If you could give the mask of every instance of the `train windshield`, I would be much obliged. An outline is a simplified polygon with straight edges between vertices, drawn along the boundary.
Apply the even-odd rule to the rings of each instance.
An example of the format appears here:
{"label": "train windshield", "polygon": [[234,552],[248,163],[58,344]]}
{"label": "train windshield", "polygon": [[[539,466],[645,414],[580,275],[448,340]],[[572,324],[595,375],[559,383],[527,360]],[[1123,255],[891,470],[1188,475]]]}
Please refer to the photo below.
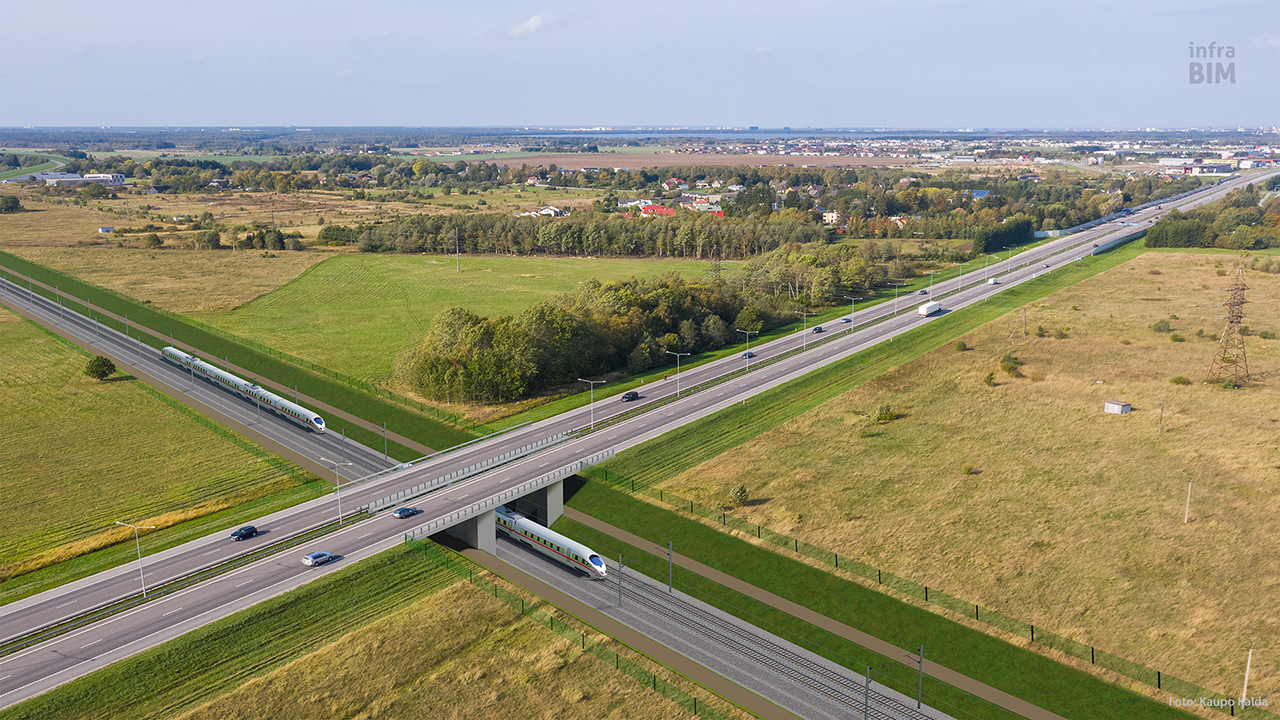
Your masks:
{"label": "train windshield", "polygon": [[603,567],[604,563],[598,555],[591,555],[589,559],[592,564],[597,567]]}
{"label": "train windshield", "polygon": [[324,426],[324,422],[322,418],[317,417],[313,421],[316,425],[322,427]]}

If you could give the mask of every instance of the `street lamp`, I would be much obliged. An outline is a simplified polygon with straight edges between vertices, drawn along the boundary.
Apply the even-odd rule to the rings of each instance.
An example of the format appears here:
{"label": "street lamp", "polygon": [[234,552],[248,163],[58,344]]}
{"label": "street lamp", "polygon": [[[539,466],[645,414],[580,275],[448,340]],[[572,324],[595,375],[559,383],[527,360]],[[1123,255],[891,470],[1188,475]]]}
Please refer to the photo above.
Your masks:
{"label": "street lamp", "polygon": [[137,549],[140,577],[142,588],[143,598],[146,599],[145,575],[144,577],[138,532],[141,529],[155,529],[155,526],[137,526],[115,520],[115,524],[131,527],[135,530],[135,542]]}
{"label": "street lamp", "polygon": [[749,369],[750,360],[749,339],[751,334],[758,334],[760,331],[752,331],[735,328],[736,331],[745,333],[746,337],[746,351],[744,354],[744,358],[746,361],[746,369]]}
{"label": "street lamp", "polygon": [[665,353],[675,355],[677,358],[677,396],[679,399],[680,393],[680,356],[688,356],[692,353],[680,353],[667,350]]}
{"label": "street lamp", "polygon": [[843,298],[851,300],[851,320],[855,310],[855,304],[857,300],[862,300],[863,298],[858,297],[846,296],[842,296]]}
{"label": "street lamp", "polygon": [[596,381],[579,378],[579,381],[588,383],[590,384],[591,398],[590,404],[591,420],[591,428],[594,429],[594,384],[602,384],[607,381],[602,380]]}
{"label": "street lamp", "polygon": [[337,493],[338,515],[339,525],[341,525],[343,518],[341,506],[341,482],[338,467],[345,465],[353,465],[349,462],[340,462],[322,457],[320,461],[334,464],[335,476],[335,484]]}
{"label": "street lamp", "polygon": [[905,285],[905,283],[892,284],[895,288],[894,311],[894,315],[896,316],[898,305],[898,296],[899,288]]}
{"label": "street lamp", "polygon": [[811,312],[793,311],[794,314],[802,315],[802,349],[807,346],[807,317],[816,314]]}

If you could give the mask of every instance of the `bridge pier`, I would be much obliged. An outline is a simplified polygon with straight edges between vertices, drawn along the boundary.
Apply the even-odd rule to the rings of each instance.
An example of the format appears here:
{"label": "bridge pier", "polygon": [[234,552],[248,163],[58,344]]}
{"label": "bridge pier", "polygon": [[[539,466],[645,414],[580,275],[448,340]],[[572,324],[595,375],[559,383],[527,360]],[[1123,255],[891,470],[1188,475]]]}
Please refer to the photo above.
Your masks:
{"label": "bridge pier", "polygon": [[516,500],[512,505],[512,509],[524,516],[534,520],[545,527],[549,527],[563,515],[563,482],[561,479]]}
{"label": "bridge pier", "polygon": [[494,510],[487,510],[445,530],[449,535],[460,540],[469,546],[492,555],[496,555],[496,518]]}

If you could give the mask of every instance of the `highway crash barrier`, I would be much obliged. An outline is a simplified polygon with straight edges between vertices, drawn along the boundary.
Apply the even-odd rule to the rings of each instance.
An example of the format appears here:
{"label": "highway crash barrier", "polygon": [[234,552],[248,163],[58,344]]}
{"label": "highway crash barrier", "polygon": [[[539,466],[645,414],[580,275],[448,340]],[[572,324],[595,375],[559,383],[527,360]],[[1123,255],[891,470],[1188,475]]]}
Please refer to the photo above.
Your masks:
{"label": "highway crash barrier", "polygon": [[476,502],[466,508],[435,519],[405,534],[405,542],[436,534],[462,522],[477,514],[514,500],[569,476],[576,474],[585,468],[605,461],[613,457],[614,452],[611,448],[578,461],[574,461],[556,470]]}
{"label": "highway crash barrier", "polygon": [[428,493],[440,487],[477,474],[486,470],[558,443],[565,439],[565,433],[558,433],[453,472],[372,502],[365,507],[371,514],[384,508]]}

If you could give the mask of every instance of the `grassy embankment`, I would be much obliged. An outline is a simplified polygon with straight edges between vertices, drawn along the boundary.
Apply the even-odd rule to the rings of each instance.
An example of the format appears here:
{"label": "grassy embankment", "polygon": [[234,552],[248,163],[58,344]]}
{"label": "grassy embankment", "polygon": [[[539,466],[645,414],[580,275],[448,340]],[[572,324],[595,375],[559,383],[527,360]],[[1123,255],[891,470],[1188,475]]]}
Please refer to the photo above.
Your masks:
{"label": "grassy embankment", "polygon": [[[375,718],[390,717],[493,718],[547,716],[657,718],[690,716],[686,711],[550,631],[404,545],[102,669],[0,713],[0,720],[68,718]],[[551,609],[524,593],[530,615]],[[630,652],[605,638],[595,638],[625,653]],[[557,613],[562,629],[566,619]]]}
{"label": "grassy embankment", "polygon": [[10,432],[0,447],[0,495],[8,499],[0,507],[0,604],[125,561],[136,549],[122,542],[132,537],[130,529],[114,525],[116,520],[163,528],[142,538],[147,554],[233,523],[238,517],[253,517],[315,496],[328,486],[195,414],[183,405],[120,373],[103,383],[82,374],[89,354],[0,308],[0,345],[5,346],[5,361],[0,370],[0,400]]}

